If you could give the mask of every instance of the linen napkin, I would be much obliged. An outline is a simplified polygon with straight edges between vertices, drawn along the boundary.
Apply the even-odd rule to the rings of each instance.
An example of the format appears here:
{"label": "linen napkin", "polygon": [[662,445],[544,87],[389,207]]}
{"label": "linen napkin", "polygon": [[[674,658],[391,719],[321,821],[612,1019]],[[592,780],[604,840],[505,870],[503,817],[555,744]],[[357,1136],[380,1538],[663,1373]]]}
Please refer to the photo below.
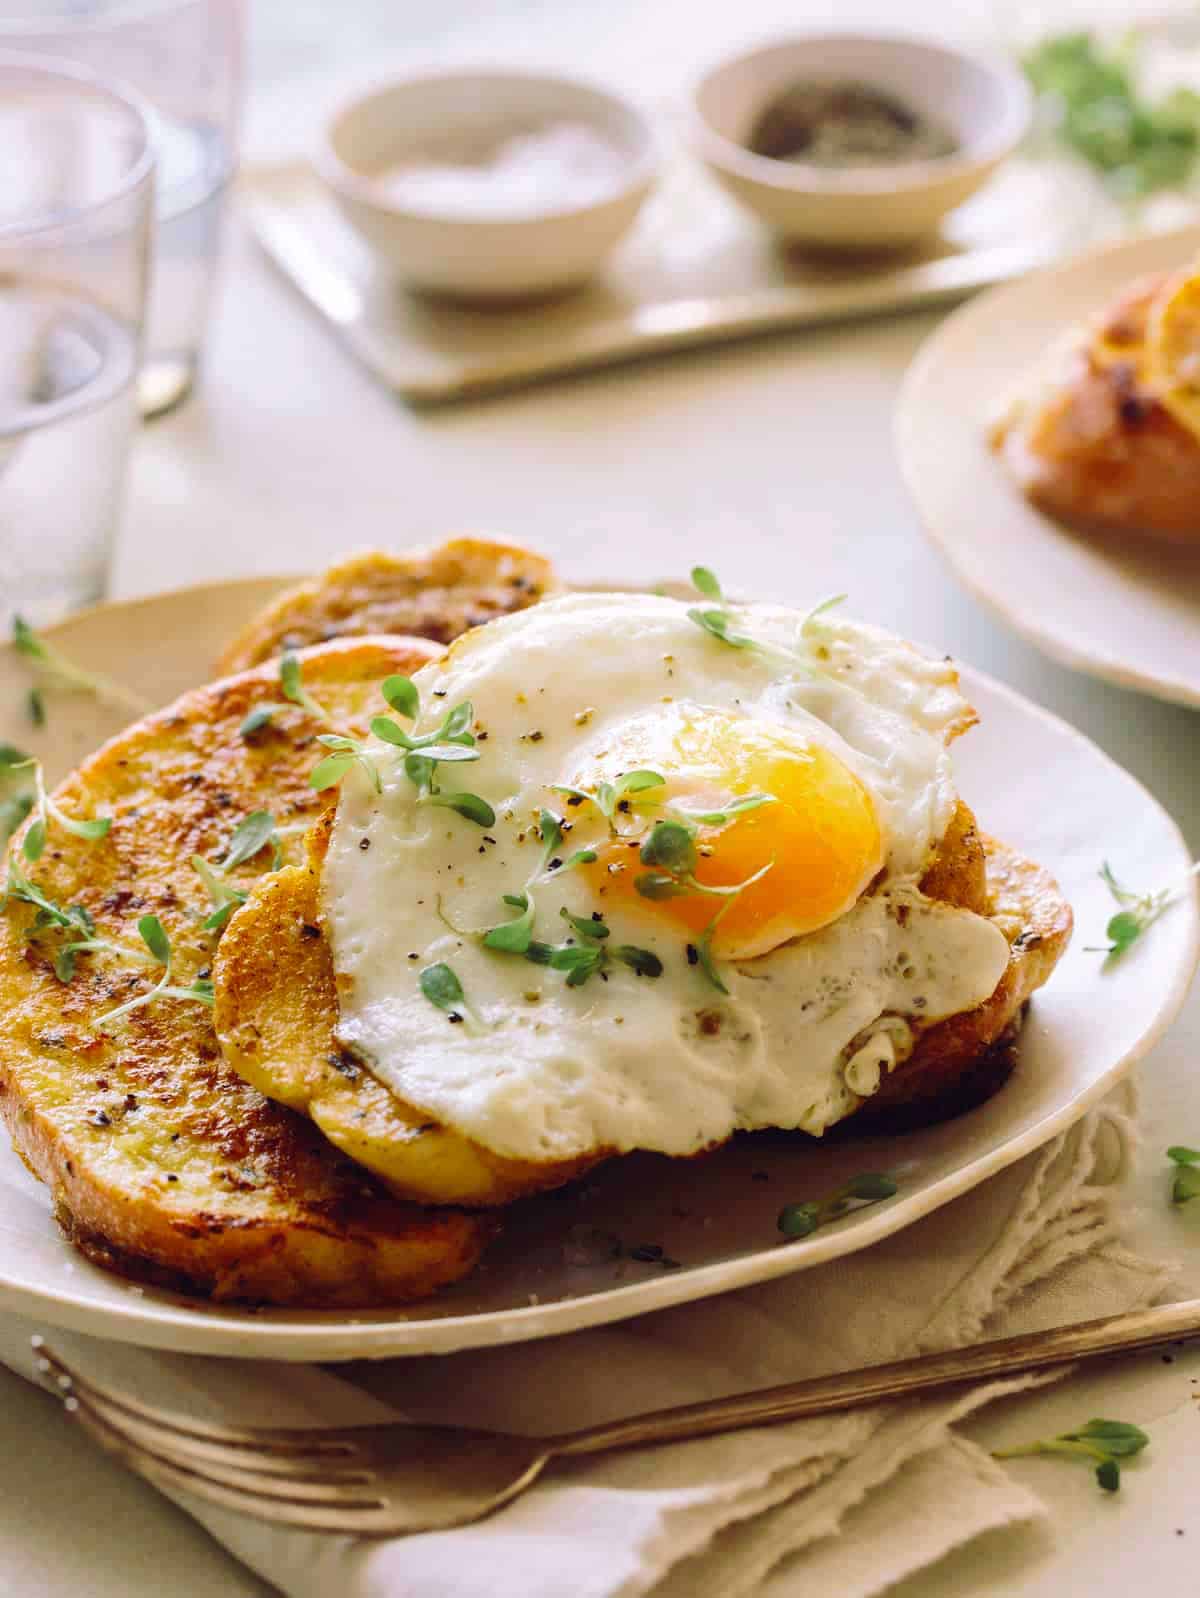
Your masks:
{"label": "linen napkin", "polygon": [[[1131,1091],[1123,1089],[1043,1149],[893,1238],[845,1259],[749,1290],[559,1339],[450,1356],[327,1369],[159,1354],[56,1331],[52,1342],[83,1371],[190,1414],[270,1424],[361,1424],[399,1410],[412,1417],[535,1432],[564,1430],[644,1410],[1143,1306],[1166,1288],[1169,1268],[1135,1258],[1120,1244],[1114,1204],[1133,1140]],[[978,1447],[953,1433],[954,1422],[990,1400],[1048,1379],[992,1381],[970,1392],[565,1463],[499,1515],[461,1530],[391,1540],[315,1537],[258,1524],[180,1495],[178,1501],[244,1562],[292,1598],[485,1598],[780,1598],[813,1592],[867,1598],[983,1531],[1040,1516],[1040,1503]],[[0,1323],[0,1360],[30,1376],[32,1324],[13,1317]]]}

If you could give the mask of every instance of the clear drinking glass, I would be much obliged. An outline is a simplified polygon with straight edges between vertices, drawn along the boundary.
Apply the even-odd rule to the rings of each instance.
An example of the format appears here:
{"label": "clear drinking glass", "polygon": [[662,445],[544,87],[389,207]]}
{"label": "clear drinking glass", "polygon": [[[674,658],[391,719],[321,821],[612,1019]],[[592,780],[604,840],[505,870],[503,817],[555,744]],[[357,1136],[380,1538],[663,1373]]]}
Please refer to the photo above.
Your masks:
{"label": "clear drinking glass", "polygon": [[0,632],[7,637],[15,612],[40,625],[103,592],[136,413],[136,383],[151,241],[154,163],[147,124],[136,104],[69,64],[0,54]]}
{"label": "clear drinking glass", "polygon": [[157,237],[143,361],[138,387],[142,415],[155,417],[177,404],[191,389],[199,364],[218,255],[223,201],[234,168],[241,83],[243,0],[0,0],[0,50],[19,49],[80,63],[105,80],[135,90],[145,100],[157,162]]}

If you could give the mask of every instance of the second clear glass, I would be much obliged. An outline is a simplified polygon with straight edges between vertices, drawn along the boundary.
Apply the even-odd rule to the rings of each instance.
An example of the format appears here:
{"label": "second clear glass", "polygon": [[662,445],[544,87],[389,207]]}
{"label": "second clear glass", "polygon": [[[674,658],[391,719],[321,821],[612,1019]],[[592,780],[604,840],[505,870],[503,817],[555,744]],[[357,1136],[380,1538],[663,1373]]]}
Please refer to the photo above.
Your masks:
{"label": "second clear glass", "polygon": [[143,360],[137,391],[143,416],[159,415],[177,404],[189,393],[198,372],[218,257],[224,199],[235,167],[242,71],[243,6],[240,0],[0,0],[0,51],[25,51],[78,63],[119,88],[135,90],[143,99],[157,162],[157,237]]}

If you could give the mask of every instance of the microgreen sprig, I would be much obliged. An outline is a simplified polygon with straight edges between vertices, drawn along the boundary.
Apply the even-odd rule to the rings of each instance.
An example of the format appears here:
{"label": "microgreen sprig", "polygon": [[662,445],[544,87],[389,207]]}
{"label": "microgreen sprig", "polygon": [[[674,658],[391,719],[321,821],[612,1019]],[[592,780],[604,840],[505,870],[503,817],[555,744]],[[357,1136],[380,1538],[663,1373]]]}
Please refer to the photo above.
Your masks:
{"label": "microgreen sprig", "polygon": [[65,830],[88,841],[98,841],[107,835],[111,827],[111,817],[99,817],[83,820],[70,816],[59,807],[46,791],[43,768],[38,760],[30,758],[23,762],[8,765],[6,769],[11,774],[27,768],[32,778],[34,791],[29,809],[37,809],[37,817],[28,828],[22,841],[22,853],[31,864],[39,860],[45,848],[49,823],[52,819]]}
{"label": "microgreen sprig", "polygon": [[277,712],[284,707],[274,702],[265,702],[256,706],[246,715],[239,728],[239,735],[245,740],[249,740],[272,723]]}
{"label": "microgreen sprig", "polygon": [[554,945],[532,941],[527,946],[524,956],[533,963],[566,973],[566,986],[581,987],[593,974],[603,974],[613,960],[624,964],[637,975],[653,979],[662,975],[662,961],[652,951],[629,945],[610,945],[611,930],[597,911],[589,918],[574,915],[564,905],[558,913],[572,928],[576,941],[569,938],[562,944]]}
{"label": "microgreen sprig", "polygon": [[593,792],[563,785],[551,785],[551,791],[565,795],[572,806],[587,802],[595,804],[607,821],[611,832],[616,835],[616,815],[618,811],[627,812],[637,804],[656,804],[660,801],[656,794],[646,800],[638,797],[665,785],[665,778],[659,773],[645,769],[638,769],[624,774],[615,782],[601,781]]}
{"label": "microgreen sprig", "polygon": [[277,871],[282,863],[282,847],[276,823],[270,811],[260,810],[248,814],[234,829],[221,860],[214,863],[197,854],[191,857],[191,864],[207,890],[213,909],[203,922],[204,930],[220,932],[236,909],[246,900],[248,894],[229,880],[227,873],[250,860],[268,846],[272,849],[271,871]]}
{"label": "microgreen sprig", "polygon": [[595,849],[585,848],[575,851],[565,859],[559,858],[565,836],[565,824],[563,819],[548,809],[544,808],[539,811],[538,830],[543,847],[539,864],[531,876],[527,887],[550,871],[557,873],[564,872],[582,864],[594,862],[598,857]]}
{"label": "microgreen sprig", "polygon": [[[495,809],[479,795],[467,791],[445,792],[440,789],[437,769],[440,764],[468,763],[481,758],[471,730],[475,712],[471,701],[463,701],[448,711],[439,726],[426,734],[411,734],[389,717],[377,716],[371,722],[372,734],[405,753],[404,772],[417,789],[418,801],[451,810],[482,828],[495,825]],[[390,708],[414,722],[420,714],[419,690],[409,677],[395,674],[384,680],[381,691]]]}
{"label": "microgreen sprig", "polygon": [[[709,568],[699,566],[692,568],[691,581],[703,597],[713,602],[709,607],[693,607],[686,612],[690,620],[721,643],[736,649],[749,651],[787,670],[810,676],[819,674],[813,661],[800,651],[769,643],[745,633],[734,631],[734,618],[717,577]],[[802,639],[815,622],[828,611],[845,601],[846,595],[835,595],[822,600],[808,611],[797,630]]]}
{"label": "microgreen sprig", "polygon": [[35,931],[51,925],[68,930],[83,931],[89,938],[95,931],[93,918],[84,906],[63,907],[53,900],[36,884],[24,874],[15,862],[10,861],[3,894],[0,898],[0,909],[4,908],[10,898],[30,904],[37,909],[38,915],[33,925]]}
{"label": "microgreen sprig", "polygon": [[1120,1459],[1133,1457],[1145,1448],[1151,1440],[1143,1430],[1129,1423],[1093,1418],[1077,1431],[994,1451],[994,1458],[1005,1459],[1042,1454],[1082,1456],[1096,1462],[1095,1475],[1100,1488],[1109,1492],[1118,1491],[1120,1484]]}
{"label": "microgreen sprig", "polygon": [[154,987],[91,1021],[91,1026],[100,1028],[162,997],[172,997],[183,1000],[199,1002],[211,1007],[214,1002],[213,984],[209,978],[197,978],[188,988],[172,985],[172,952],[168,936],[158,918],[151,913],[140,917],[136,927],[152,959],[163,967],[162,975]]}
{"label": "microgreen sprig", "polygon": [[149,701],[109,678],[78,666],[42,638],[21,616],[16,615],[12,624],[12,638],[15,649],[33,664],[36,670],[47,679],[56,681],[66,687],[87,692],[104,701],[143,714],[154,708]]}
{"label": "microgreen sprig", "polygon": [[[1104,946],[1085,946],[1084,952],[1100,952],[1113,961],[1123,955],[1176,900],[1181,884],[1141,894],[1122,885],[1116,878],[1109,863],[1104,861],[1099,873],[1120,908],[1107,922],[1105,932],[1110,942]],[[1185,881],[1200,872],[1200,861],[1186,872]]]}
{"label": "microgreen sprig", "polygon": [[1176,1166],[1172,1184],[1171,1199],[1174,1204],[1181,1205],[1200,1197],[1200,1150],[1177,1145],[1166,1149],[1167,1158]]}
{"label": "microgreen sprig", "polygon": [[898,1191],[898,1183],[889,1175],[877,1173],[864,1173],[853,1177],[832,1193],[820,1199],[789,1204],[780,1211],[777,1220],[777,1228],[786,1239],[795,1240],[806,1237],[822,1226],[848,1212],[851,1208],[867,1206],[893,1197]]}
{"label": "microgreen sprig", "polygon": [[466,1025],[469,1030],[479,1032],[488,1030],[487,1025],[468,1002],[458,976],[448,964],[440,962],[423,969],[419,976],[419,987],[424,997],[437,1008],[445,1012],[452,1023]]}
{"label": "microgreen sprig", "polygon": [[303,680],[303,668],[297,655],[289,651],[280,658],[279,673],[280,688],[286,699],[301,708],[316,719],[327,724],[331,723],[333,718],[328,710],[317,702],[308,691]]}
{"label": "microgreen sprig", "polygon": [[[712,954],[712,940],[721,920],[741,895],[770,871],[774,862],[769,862],[739,883],[727,886],[706,885],[696,878],[695,871],[699,862],[695,824],[681,818],[657,820],[639,850],[640,861],[652,868],[635,879],[635,889],[642,896],[654,902],[695,892],[724,900],[691,949],[695,955],[695,962],[711,985],[723,994],[729,993]],[[753,796],[761,802],[767,802],[768,796]]]}
{"label": "microgreen sprig", "polygon": [[32,810],[35,797],[32,780],[33,758],[9,743],[0,743],[0,850]]}

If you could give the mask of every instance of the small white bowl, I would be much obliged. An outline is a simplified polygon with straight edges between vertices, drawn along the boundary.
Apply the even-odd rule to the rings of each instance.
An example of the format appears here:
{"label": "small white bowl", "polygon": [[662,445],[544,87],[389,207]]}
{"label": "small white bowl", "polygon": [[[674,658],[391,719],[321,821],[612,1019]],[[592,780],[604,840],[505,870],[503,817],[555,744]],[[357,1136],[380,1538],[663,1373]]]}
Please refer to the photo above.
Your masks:
{"label": "small white bowl", "polygon": [[[567,290],[587,280],[629,229],[655,180],[657,163],[654,136],[646,118],[629,102],[603,89],[564,77],[509,70],[457,70],[422,74],[389,81],[349,100],[330,118],[313,161],[345,216],[402,281],[418,290],[478,301],[512,301]],[[466,214],[462,208],[435,209],[429,199],[403,201],[381,181],[388,170],[404,163],[453,162],[511,137],[563,123],[582,124],[603,136],[624,157],[611,183],[597,196],[506,216]]]}
{"label": "small white bowl", "polygon": [[[715,177],[733,197],[784,238],[825,249],[870,249],[905,245],[935,230],[945,215],[974,193],[1024,136],[1032,114],[1032,96],[1022,73],[1014,66],[919,39],[889,35],[812,34],[764,46],[725,60],[708,71],[694,90],[691,125],[692,145]],[[893,93],[903,103],[938,120],[957,138],[956,153],[938,159],[839,169],[762,157],[744,147],[759,116],[783,91],[799,80],[856,82]]]}

